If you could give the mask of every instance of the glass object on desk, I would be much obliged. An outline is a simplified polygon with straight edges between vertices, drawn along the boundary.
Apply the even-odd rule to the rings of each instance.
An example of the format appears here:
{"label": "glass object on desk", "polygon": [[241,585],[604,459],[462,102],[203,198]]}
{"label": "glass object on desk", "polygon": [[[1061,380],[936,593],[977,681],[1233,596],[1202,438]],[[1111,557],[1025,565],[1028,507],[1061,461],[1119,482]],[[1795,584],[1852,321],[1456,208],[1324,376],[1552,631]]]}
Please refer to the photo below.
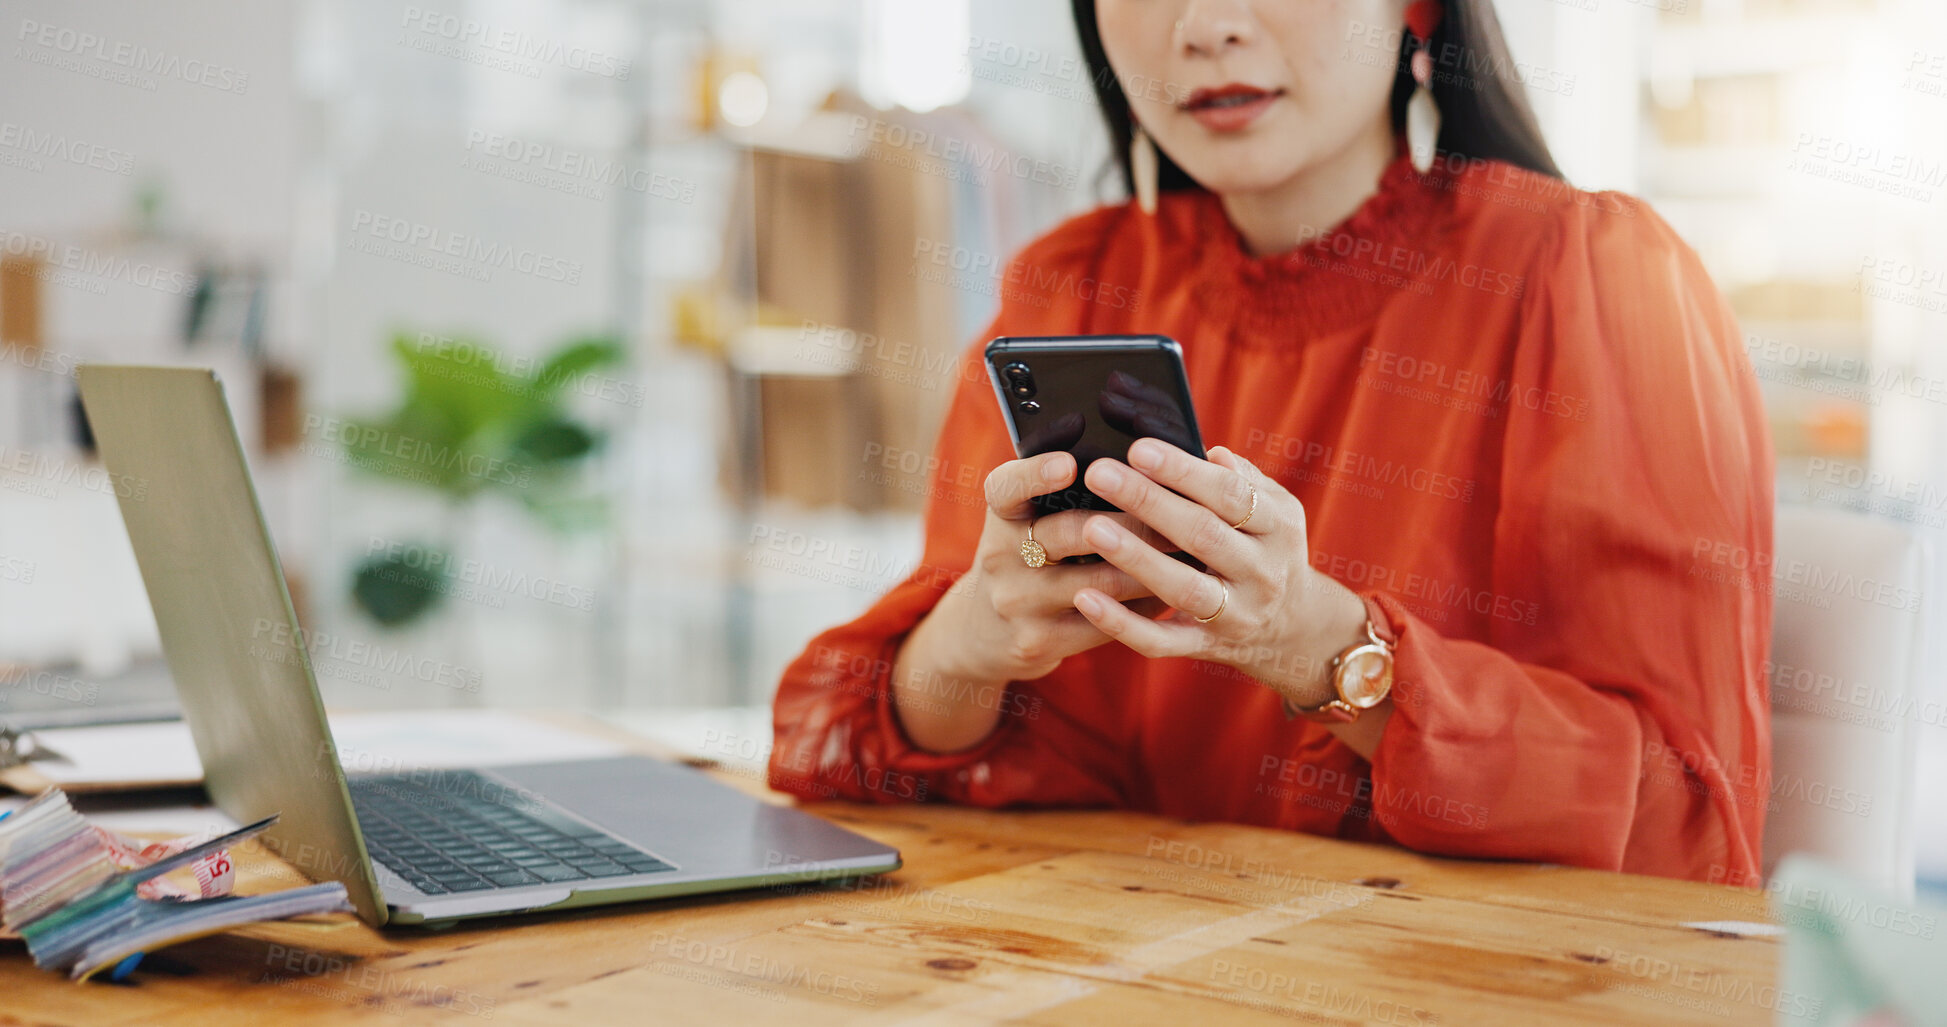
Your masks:
{"label": "glass object on desk", "polygon": [[1947,909],[1905,903],[1806,857],[1788,855],[1767,885],[1774,918],[1786,925],[1787,933],[1779,975],[1777,1021],[1822,1024],[1936,1024],[1947,1022],[1947,980],[1939,971],[1947,965],[1947,931],[1940,930]]}

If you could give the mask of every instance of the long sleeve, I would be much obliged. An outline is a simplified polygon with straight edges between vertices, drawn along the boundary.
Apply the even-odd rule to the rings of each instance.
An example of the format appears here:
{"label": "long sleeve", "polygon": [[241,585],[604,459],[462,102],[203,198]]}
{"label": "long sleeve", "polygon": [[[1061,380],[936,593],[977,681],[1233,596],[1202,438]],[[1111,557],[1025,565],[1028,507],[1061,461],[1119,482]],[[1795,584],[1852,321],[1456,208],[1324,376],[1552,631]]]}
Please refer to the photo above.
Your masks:
{"label": "long sleeve", "polygon": [[977,355],[969,353],[937,452],[924,566],[858,620],[821,636],[790,668],[778,693],[772,784],[805,797],[1013,804],[1102,804],[1384,841],[1440,855],[1556,862],[1704,880],[1740,880],[1756,874],[1770,789],[1768,683],[1773,458],[1759,395],[1734,319],[1696,257],[1648,207],[1491,161],[1420,175],[1402,155],[1381,177],[1377,191],[1335,230],[1283,254],[1250,255],[1218,196],[1193,189],[1164,193],[1153,216],[1114,207],[1073,221],[1029,248],[1004,276],[997,334],[1159,333],[1180,341],[1204,439],[1246,455],[1304,503],[1312,565],[1377,600],[1398,639],[1393,714],[1370,762],[1318,725],[1287,723],[1270,692],[1224,667],[1193,660],[1146,660],[1113,643],[1070,658],[1045,679],[1007,687],[1000,728],[967,753],[916,752],[902,733],[887,688],[898,645],[968,567],[982,521],[981,479],[1012,453]]}
{"label": "long sleeve", "polygon": [[774,743],[769,765],[771,787],[807,798],[888,802],[940,800],[979,805],[1122,805],[1129,747],[1103,663],[1116,659],[1089,652],[1070,658],[1046,678],[971,698],[1002,706],[1001,724],[982,743],[961,752],[937,755],[912,746],[900,724],[891,693],[891,670],[906,635],[933,609],[947,589],[961,587],[985,522],[985,475],[1013,454],[984,366],[982,350],[986,338],[1006,334],[1071,334],[1083,318],[1077,304],[1099,302],[1093,289],[1076,287],[1101,240],[1100,213],[1076,219],[1024,250],[1001,277],[1002,310],[987,335],[970,346],[955,375],[956,388],[935,449],[924,526],[924,555],[916,570],[857,619],[819,635],[785,671],[774,702]]}
{"label": "long sleeve", "polygon": [[1395,598],[1378,596],[1397,634],[1396,708],[1372,765],[1374,822],[1399,844],[1441,854],[1548,861],[1698,879],[1734,879],[1756,872],[1770,778],[1765,663],[1769,638],[1772,456],[1757,392],[1733,317],[1691,251],[1647,207],[1605,193],[1604,202],[1568,209],[1552,242],[1542,245],[1510,370],[1489,590],[1468,600],[1493,616],[1486,640],[1448,639]]}

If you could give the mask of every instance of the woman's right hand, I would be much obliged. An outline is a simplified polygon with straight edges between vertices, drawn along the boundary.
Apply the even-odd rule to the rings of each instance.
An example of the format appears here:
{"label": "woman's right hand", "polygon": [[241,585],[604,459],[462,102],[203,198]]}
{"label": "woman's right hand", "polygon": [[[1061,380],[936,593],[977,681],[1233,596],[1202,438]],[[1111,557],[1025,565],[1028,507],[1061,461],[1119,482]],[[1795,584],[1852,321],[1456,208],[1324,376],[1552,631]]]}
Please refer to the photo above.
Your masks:
{"label": "woman's right hand", "polygon": [[[1036,518],[1032,501],[1036,496],[1060,491],[1076,481],[1076,462],[1068,452],[1056,452],[1002,463],[986,478],[986,518],[970,569],[908,637],[899,654],[893,678],[900,719],[914,744],[938,752],[964,749],[982,740],[1000,719],[1008,682],[1043,678],[1067,657],[1111,640],[1076,610],[1072,598],[1083,588],[1096,588],[1144,613],[1160,612],[1164,605],[1126,573],[1106,562],[1061,564],[1062,558],[1094,551],[1081,535],[1084,522],[1098,511],[1072,510]],[[1020,552],[1030,525],[1049,558],[1046,567],[1028,568]],[[1153,544],[1169,546],[1147,527],[1125,513],[1109,515]]]}

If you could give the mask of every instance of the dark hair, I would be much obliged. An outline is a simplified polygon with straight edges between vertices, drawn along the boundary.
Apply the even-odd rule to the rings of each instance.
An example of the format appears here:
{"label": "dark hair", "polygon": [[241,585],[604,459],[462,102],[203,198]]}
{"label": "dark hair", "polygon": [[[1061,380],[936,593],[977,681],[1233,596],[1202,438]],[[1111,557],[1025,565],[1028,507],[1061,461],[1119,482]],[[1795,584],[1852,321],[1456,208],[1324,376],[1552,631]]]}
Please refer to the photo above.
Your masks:
{"label": "dark hair", "polygon": [[[1532,110],[1514,74],[1513,62],[1490,0],[1445,0],[1445,13],[1429,44],[1435,67],[1431,89],[1442,116],[1437,148],[1447,155],[1470,160],[1499,160],[1557,179],[1563,178],[1549,151]],[[1073,13],[1085,60],[1111,136],[1111,152],[1124,186],[1135,192],[1128,158],[1134,125],[1128,101],[1102,46],[1094,0],[1072,0]],[[1405,108],[1415,86],[1407,63],[1414,41],[1403,25],[1389,112],[1395,134],[1403,131]],[[1202,188],[1160,149],[1158,184],[1161,190]]]}

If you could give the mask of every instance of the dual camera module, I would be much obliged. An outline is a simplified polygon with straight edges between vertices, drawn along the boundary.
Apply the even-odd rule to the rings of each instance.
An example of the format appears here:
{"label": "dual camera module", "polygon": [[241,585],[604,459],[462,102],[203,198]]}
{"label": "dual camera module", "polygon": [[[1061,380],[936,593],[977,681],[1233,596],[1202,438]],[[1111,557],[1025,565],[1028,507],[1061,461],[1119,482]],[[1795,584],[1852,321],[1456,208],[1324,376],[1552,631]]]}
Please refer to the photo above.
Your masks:
{"label": "dual camera module", "polygon": [[1038,393],[1031,370],[1026,364],[1016,361],[1003,366],[1002,373],[1008,384],[1008,389],[1017,399],[1017,408],[1023,413],[1035,413],[1040,409],[1039,404],[1032,398]]}

